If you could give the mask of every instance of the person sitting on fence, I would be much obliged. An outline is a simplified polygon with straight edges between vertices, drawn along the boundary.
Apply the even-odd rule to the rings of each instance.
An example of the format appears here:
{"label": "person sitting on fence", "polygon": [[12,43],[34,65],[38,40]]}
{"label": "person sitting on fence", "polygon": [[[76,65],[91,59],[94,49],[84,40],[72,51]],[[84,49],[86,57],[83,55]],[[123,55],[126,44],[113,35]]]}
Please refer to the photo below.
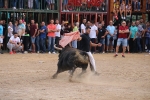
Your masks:
{"label": "person sitting on fence", "polygon": [[130,13],[130,17],[131,17],[132,9],[132,7],[130,3],[126,6],[126,15],[127,17],[128,13]]}
{"label": "person sitting on fence", "polygon": [[119,8],[120,4],[119,6],[119,1],[115,2],[114,3],[114,9],[113,7],[114,16],[116,19],[117,21],[118,19]]}
{"label": "person sitting on fence", "polygon": [[[120,14],[122,19],[125,19],[125,1],[122,1],[122,2],[120,6]],[[124,17],[123,15],[124,13]]]}
{"label": "person sitting on fence", "polygon": [[141,4],[139,0],[135,0],[134,5],[134,10],[137,11],[137,10],[140,11],[140,4]]}

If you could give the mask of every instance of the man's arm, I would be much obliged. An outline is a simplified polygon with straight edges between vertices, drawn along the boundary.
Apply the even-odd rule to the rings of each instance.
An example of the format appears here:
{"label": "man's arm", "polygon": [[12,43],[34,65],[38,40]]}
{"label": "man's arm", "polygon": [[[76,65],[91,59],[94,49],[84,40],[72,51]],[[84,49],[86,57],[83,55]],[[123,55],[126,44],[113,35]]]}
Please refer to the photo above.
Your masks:
{"label": "man's arm", "polygon": [[35,36],[37,32],[37,30],[36,28],[33,36]]}
{"label": "man's arm", "polygon": [[40,33],[44,33],[45,29],[41,29],[43,30],[39,30]]}
{"label": "man's arm", "polygon": [[79,41],[83,40],[82,39],[82,37],[80,37],[76,40]]}
{"label": "man's arm", "polygon": [[129,34],[128,39],[130,39],[131,33],[130,31]]}
{"label": "man's arm", "polygon": [[96,35],[98,35],[98,30],[94,30],[96,31]]}
{"label": "man's arm", "polygon": [[90,44],[92,47],[96,47],[99,46],[99,47],[103,44],[97,43],[99,44],[92,43],[90,40]]}

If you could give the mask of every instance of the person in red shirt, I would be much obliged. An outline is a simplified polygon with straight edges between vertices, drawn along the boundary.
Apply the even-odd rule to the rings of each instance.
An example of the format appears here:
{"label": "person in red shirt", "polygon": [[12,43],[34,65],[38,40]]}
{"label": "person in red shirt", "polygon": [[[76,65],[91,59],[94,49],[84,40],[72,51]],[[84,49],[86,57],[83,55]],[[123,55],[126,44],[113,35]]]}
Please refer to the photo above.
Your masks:
{"label": "person in red shirt", "polygon": [[31,20],[31,25],[29,26],[28,27],[30,31],[31,38],[32,48],[32,52],[35,53],[35,41],[36,37],[35,36],[37,32],[37,27],[35,23],[34,19]]}
{"label": "person in red shirt", "polygon": [[48,31],[47,37],[48,35],[48,50],[49,52],[47,53],[51,54],[51,53],[55,54],[54,48],[55,40],[55,33],[57,30],[56,29],[56,25],[54,25],[54,19],[52,19],[51,18],[50,23],[47,27]]}
{"label": "person in red shirt", "polygon": [[121,24],[121,26],[119,26],[119,33],[117,42],[116,53],[114,56],[115,57],[119,56],[118,55],[118,50],[121,43],[122,43],[123,49],[122,57],[125,57],[124,54],[126,50],[127,44],[127,40],[128,42],[127,37],[128,39],[129,29],[127,25],[126,27],[126,23],[124,20]]}

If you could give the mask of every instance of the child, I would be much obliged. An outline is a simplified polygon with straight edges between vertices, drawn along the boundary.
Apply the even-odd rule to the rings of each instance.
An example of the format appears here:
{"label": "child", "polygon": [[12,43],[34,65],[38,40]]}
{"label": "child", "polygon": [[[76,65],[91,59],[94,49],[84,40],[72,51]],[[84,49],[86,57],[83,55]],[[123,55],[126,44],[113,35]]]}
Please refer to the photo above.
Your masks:
{"label": "child", "polygon": [[[50,10],[54,10],[54,8],[55,0],[46,0],[46,1],[48,5]],[[47,9],[48,11],[48,8]]]}
{"label": "child", "polygon": [[130,3],[126,6],[126,17],[128,13],[130,13],[130,17],[131,17],[132,9],[132,7]]}
{"label": "child", "polygon": [[82,10],[86,10],[87,4],[87,0],[82,0]]}
{"label": "child", "polygon": [[113,13],[114,11],[114,16],[116,19],[117,20],[118,20],[118,16],[117,16],[119,12],[119,1],[115,2],[114,3],[114,8]]}
{"label": "child", "polygon": [[[122,1],[121,5],[120,6],[120,14],[122,19],[125,19],[125,1]],[[123,14],[124,12],[124,16],[123,18]]]}
{"label": "child", "polygon": [[68,11],[68,0],[63,0],[63,11]]}
{"label": "child", "polygon": [[134,7],[135,11],[138,11],[136,10],[140,11],[140,1],[139,0],[135,0]]}

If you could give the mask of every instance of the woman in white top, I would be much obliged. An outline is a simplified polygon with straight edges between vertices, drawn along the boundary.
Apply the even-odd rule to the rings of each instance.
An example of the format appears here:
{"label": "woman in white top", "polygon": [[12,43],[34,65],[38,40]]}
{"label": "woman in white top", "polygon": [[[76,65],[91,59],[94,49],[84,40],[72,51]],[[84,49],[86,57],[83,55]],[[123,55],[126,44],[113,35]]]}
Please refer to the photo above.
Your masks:
{"label": "woman in white top", "polygon": [[9,40],[12,35],[13,37],[13,26],[12,22],[9,22],[8,28],[7,41],[8,43],[8,39]]}

